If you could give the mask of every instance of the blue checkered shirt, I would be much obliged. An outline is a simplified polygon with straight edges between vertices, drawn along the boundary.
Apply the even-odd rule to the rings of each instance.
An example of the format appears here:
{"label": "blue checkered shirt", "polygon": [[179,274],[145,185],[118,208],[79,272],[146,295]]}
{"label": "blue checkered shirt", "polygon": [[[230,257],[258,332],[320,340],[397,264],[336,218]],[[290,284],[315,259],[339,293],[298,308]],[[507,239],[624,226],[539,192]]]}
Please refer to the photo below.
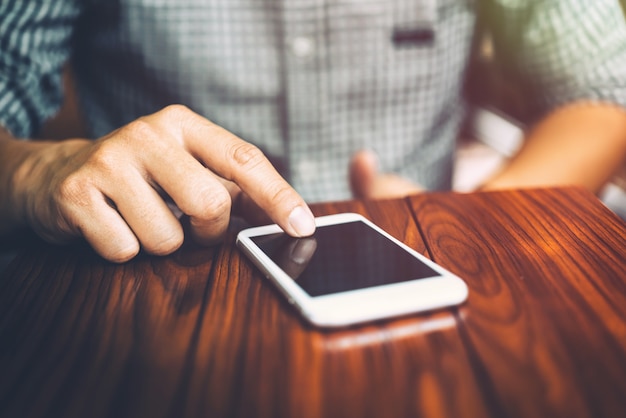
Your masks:
{"label": "blue checkered shirt", "polygon": [[99,137],[142,115],[149,114],[171,103],[182,103],[261,148],[302,195],[310,201],[348,198],[347,164],[354,152],[365,148],[377,151],[383,171],[398,173],[431,189],[449,189],[455,144],[465,107],[462,91],[477,16],[494,35],[497,58],[510,78],[521,86],[537,115],[573,100],[600,100],[626,106],[626,31],[618,0],[97,0],[7,0],[0,3],[0,123],[16,136],[29,137],[58,109],[62,101],[61,67],[70,57],[76,80],[81,110],[93,137]]}

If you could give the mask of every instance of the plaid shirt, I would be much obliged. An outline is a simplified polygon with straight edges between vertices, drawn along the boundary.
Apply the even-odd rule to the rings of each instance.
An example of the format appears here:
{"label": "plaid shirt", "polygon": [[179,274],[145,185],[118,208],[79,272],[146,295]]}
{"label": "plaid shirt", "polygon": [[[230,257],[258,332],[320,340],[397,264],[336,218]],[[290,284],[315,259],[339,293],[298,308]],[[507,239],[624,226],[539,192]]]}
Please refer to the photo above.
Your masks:
{"label": "plaid shirt", "polygon": [[355,151],[365,148],[377,151],[383,172],[395,172],[432,189],[449,189],[455,142],[464,113],[462,87],[478,15],[495,36],[496,56],[512,81],[519,83],[537,115],[573,100],[600,100],[626,105],[626,31],[618,0],[151,0],[107,1],[103,0],[32,0],[0,2],[0,123],[17,136],[31,136],[49,116],[56,112],[62,100],[61,66],[71,56],[83,114],[94,138],[98,137],[142,115],[149,114],[171,103],[182,103],[261,148],[302,195],[309,201],[348,198],[347,163]]}

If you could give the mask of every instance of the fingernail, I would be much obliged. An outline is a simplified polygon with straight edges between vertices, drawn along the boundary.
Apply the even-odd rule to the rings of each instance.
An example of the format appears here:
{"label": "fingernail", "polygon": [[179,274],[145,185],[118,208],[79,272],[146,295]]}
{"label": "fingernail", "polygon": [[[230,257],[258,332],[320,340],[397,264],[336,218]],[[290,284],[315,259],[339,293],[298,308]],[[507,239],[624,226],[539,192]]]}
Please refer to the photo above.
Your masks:
{"label": "fingernail", "polygon": [[299,206],[294,208],[289,216],[288,221],[291,228],[295,231],[298,236],[309,236],[313,234],[315,230],[315,223],[314,218],[312,214],[309,210]]}

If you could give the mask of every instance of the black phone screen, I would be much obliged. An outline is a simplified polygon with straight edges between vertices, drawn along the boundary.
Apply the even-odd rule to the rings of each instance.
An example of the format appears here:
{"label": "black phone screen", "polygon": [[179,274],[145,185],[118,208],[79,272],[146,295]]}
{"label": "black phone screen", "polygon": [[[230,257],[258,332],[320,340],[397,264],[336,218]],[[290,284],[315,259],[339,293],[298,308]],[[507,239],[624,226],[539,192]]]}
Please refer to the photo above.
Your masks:
{"label": "black phone screen", "polygon": [[301,288],[311,296],[317,296],[431,277],[440,275],[439,273],[363,222],[355,221],[335,225],[319,226],[313,236],[305,238],[294,238],[282,233],[254,237],[250,238],[269,258],[298,283]]}

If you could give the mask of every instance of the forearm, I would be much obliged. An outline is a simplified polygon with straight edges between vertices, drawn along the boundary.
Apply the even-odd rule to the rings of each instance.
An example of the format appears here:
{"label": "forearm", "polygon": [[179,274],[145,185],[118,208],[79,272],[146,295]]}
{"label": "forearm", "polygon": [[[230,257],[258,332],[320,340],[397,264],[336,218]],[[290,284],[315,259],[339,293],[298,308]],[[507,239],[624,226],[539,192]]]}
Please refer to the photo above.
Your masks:
{"label": "forearm", "polygon": [[608,104],[597,104],[575,103],[552,112],[536,125],[528,134],[521,150],[505,167],[483,185],[482,189],[494,189],[570,185],[579,185],[595,192],[599,191],[626,160],[626,111],[616,106]]}
{"label": "forearm", "polygon": [[8,132],[0,127],[0,237],[10,231],[23,225],[23,219],[20,219],[19,210],[16,206],[14,188],[14,174],[28,153],[29,144],[16,142]]}

